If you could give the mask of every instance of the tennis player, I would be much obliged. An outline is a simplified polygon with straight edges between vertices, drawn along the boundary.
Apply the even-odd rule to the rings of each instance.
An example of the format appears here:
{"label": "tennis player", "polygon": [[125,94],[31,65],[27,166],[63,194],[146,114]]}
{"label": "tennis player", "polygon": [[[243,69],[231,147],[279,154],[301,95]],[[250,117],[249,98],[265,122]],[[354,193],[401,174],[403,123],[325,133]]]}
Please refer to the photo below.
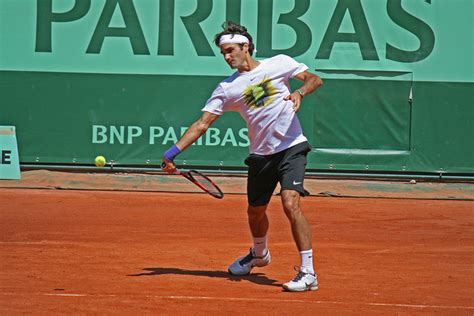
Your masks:
{"label": "tennis player", "polygon": [[[322,85],[322,81],[318,76],[307,71],[308,67],[285,55],[281,55],[258,61],[253,58],[254,46],[251,36],[245,27],[229,21],[223,24],[223,31],[215,36],[215,42],[229,66],[237,71],[218,85],[202,110],[202,116],[190,126],[178,142],[163,154],[164,171],[175,174],[176,168],[173,162],[176,156],[195,142],[211,125],[221,115],[227,111],[238,111],[247,124],[250,143],[250,154],[245,162],[248,166],[247,194],[248,198],[248,219],[253,241],[253,245],[248,254],[239,258],[229,266],[228,270],[231,275],[248,275],[254,267],[262,267],[268,265],[271,260],[267,235],[269,223],[266,213],[268,203],[279,181],[281,188],[281,199],[284,211],[290,222],[293,237],[301,257],[301,264],[294,279],[284,284],[283,288],[288,291],[306,291],[318,289],[317,277],[313,267],[313,256],[311,230],[310,226],[300,207],[300,197],[309,194],[303,187],[307,154],[311,148],[302,132],[301,126],[296,113],[300,108],[302,99]],[[299,89],[291,92],[288,84],[291,77],[304,83]]]}

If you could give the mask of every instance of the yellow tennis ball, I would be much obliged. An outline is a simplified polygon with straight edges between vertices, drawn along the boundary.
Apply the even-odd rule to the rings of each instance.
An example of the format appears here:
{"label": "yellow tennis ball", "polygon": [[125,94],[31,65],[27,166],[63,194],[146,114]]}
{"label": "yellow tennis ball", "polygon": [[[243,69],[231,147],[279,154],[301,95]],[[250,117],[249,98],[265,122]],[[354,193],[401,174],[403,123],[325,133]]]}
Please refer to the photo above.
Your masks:
{"label": "yellow tennis ball", "polygon": [[97,167],[101,167],[105,166],[106,162],[106,160],[104,156],[97,156],[95,159],[95,164]]}

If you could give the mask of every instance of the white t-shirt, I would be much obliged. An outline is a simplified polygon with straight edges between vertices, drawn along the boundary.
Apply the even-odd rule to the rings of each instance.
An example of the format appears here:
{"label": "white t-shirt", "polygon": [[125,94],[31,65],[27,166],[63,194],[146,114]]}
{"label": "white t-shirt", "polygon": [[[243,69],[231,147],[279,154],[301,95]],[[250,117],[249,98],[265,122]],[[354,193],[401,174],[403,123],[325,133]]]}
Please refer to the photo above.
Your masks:
{"label": "white t-shirt", "polygon": [[217,115],[221,115],[227,111],[238,111],[247,124],[250,143],[250,153],[262,155],[270,155],[281,151],[307,140],[303,134],[302,129],[291,100],[287,101],[282,99],[290,94],[289,79],[308,69],[306,65],[297,62],[291,57],[284,55],[278,55],[261,61],[256,68],[248,72],[236,72],[231,76],[220,83],[214,91],[202,110]]}

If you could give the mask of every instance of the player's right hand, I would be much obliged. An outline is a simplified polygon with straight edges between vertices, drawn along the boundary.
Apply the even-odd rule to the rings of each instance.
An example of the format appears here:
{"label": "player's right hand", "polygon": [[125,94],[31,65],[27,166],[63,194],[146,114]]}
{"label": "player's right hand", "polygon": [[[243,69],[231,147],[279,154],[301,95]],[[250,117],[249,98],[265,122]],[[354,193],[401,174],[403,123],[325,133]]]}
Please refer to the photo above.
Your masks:
{"label": "player's right hand", "polygon": [[169,161],[163,158],[161,166],[163,171],[170,174],[177,174],[178,172],[175,165],[172,161]]}

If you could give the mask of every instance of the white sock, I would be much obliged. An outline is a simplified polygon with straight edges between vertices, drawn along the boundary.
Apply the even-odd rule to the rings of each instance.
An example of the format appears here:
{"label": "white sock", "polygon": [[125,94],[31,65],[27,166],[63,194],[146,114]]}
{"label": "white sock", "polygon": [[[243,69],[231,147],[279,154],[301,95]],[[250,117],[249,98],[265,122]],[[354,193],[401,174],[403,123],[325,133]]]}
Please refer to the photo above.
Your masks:
{"label": "white sock", "polygon": [[301,261],[301,266],[300,270],[305,272],[314,274],[313,261],[313,252],[311,248],[310,250],[300,251]]}
{"label": "white sock", "polygon": [[268,249],[267,248],[267,236],[263,236],[265,237],[253,237],[253,247],[255,256],[262,257],[265,255]]}

